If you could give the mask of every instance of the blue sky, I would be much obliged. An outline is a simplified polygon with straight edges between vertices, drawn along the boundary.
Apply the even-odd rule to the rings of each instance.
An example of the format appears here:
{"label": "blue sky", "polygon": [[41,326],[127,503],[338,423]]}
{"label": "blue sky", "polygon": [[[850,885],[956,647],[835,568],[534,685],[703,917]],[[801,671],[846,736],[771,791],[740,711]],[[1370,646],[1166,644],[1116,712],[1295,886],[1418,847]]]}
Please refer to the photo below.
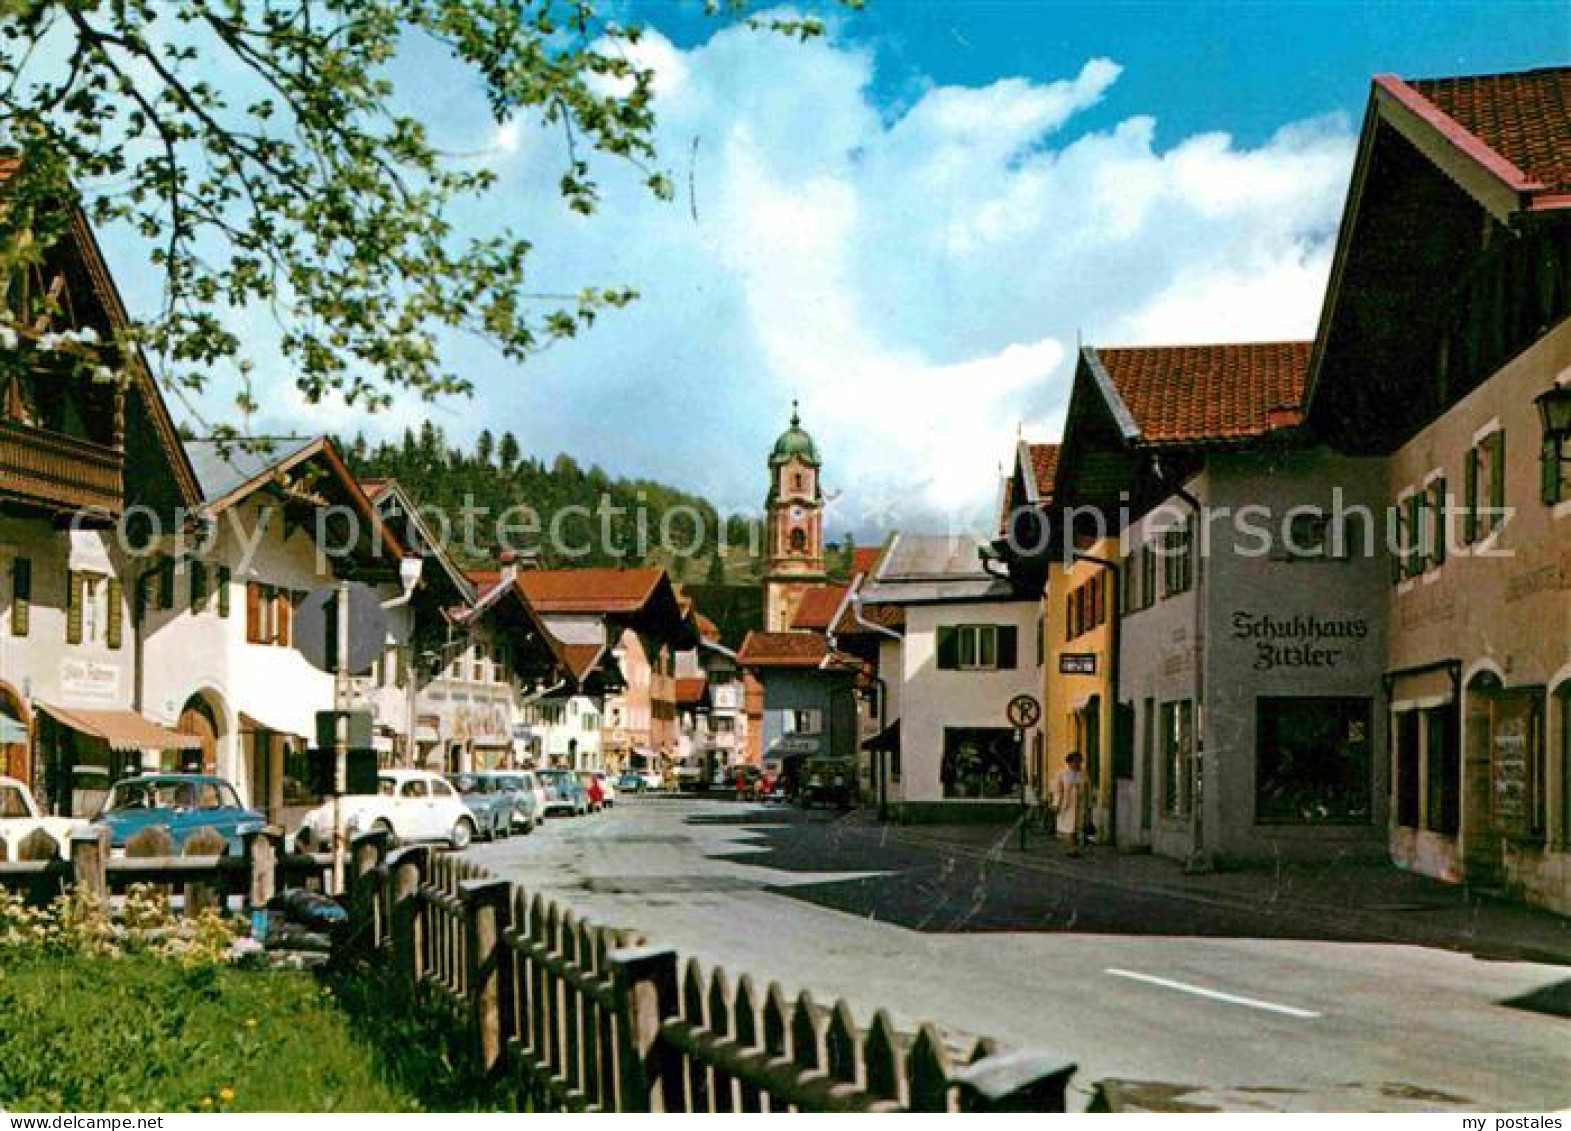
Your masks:
{"label": "blue sky", "polygon": [[[840,492],[830,529],[908,528],[987,513],[1016,434],[1051,440],[1060,426],[1076,337],[1103,344],[1308,336],[1313,330],[1371,73],[1475,73],[1549,65],[1571,57],[1571,10],[1564,4],[1064,4],[872,0],[862,13],[832,13],[831,35],[802,45],[705,17],[696,3],[629,1],[625,11],[655,28],[642,54],[659,72],[660,143],[683,194],[673,205],[651,201],[624,172],[604,169],[604,214],[588,222],[570,216],[551,198],[559,149],[530,122],[495,126],[472,88],[426,57],[408,60],[393,76],[446,144],[494,163],[503,186],[472,223],[514,223],[536,240],[540,290],[632,283],[644,300],[519,370],[470,342],[453,345],[480,388],[479,404],[407,405],[369,422],[350,409],[306,410],[289,396],[284,374],[261,358],[265,425],[398,431],[427,412],[458,438],[511,427],[527,450],[548,457],[563,449],[616,473],[650,476],[705,492],[725,507],[757,507],[765,490],[763,459],[795,396],[826,460],[825,484]],[[110,239],[123,280],[140,250]]]}

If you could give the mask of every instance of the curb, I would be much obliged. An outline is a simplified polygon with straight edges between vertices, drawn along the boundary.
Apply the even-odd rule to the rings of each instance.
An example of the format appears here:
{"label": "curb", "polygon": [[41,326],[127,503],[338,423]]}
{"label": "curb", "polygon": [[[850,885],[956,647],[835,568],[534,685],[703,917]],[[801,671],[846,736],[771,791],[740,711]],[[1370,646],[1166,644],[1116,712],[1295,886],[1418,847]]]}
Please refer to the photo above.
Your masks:
{"label": "curb", "polygon": [[1327,935],[1347,937],[1348,941],[1365,941],[1437,947],[1487,960],[1525,961],[1560,966],[1571,966],[1571,946],[1561,949],[1511,942],[1459,939],[1453,936],[1394,928],[1389,917],[1357,911],[1342,905],[1300,902],[1289,911],[1266,907],[1249,897],[1197,891],[1180,885],[1137,883],[1112,877],[1094,876],[1005,850],[986,850],[915,832],[904,827],[871,825],[855,821],[841,821],[841,827],[867,833],[875,833],[906,844],[939,849],[977,861],[1005,865],[1134,894],[1155,895],[1228,910],[1252,912],[1285,924],[1302,924]]}

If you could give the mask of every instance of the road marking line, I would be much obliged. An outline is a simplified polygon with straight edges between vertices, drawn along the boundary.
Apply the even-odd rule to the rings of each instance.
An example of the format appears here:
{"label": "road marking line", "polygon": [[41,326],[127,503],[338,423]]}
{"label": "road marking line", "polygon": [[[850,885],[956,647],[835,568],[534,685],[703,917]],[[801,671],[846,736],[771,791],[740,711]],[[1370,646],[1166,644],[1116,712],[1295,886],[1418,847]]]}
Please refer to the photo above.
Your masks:
{"label": "road marking line", "polygon": [[1147,983],[1220,1001],[1304,1019],[1314,1019],[1322,1016],[1319,1012],[1223,992],[1191,984],[1118,968],[1107,968],[1104,972],[1110,975]]}

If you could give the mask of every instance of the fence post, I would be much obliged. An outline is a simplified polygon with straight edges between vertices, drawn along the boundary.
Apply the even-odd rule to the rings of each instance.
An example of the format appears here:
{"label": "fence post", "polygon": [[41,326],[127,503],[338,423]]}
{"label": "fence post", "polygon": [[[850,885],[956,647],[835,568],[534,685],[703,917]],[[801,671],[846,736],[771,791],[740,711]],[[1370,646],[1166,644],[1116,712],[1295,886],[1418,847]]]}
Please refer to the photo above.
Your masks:
{"label": "fence post", "polygon": [[1062,1112],[1066,1110],[1066,1086],[1076,1070],[1076,1065],[1025,1051],[990,1056],[954,1071],[950,1078],[957,1088],[960,1111],[965,1112]]}
{"label": "fence post", "polygon": [[662,1022],[679,1014],[677,955],[673,949],[643,947],[614,950],[608,957],[613,974],[614,998],[617,1016],[618,1107],[622,1112],[679,1111],[682,1106],[682,1085],[678,1061],[658,1038]]}
{"label": "fence post", "polygon": [[249,867],[249,884],[247,907],[251,910],[262,908],[272,899],[276,891],[277,858],[273,834],[275,830],[268,828],[258,828],[244,835],[245,852]]}
{"label": "fence post", "polygon": [[503,935],[509,927],[511,884],[505,880],[462,880],[460,887],[467,924],[468,951],[466,984],[474,1018],[482,1067],[488,1075],[496,1074],[503,1066],[511,1011],[507,990],[511,983],[507,960],[510,954]]}
{"label": "fence post", "polygon": [[91,826],[72,834],[69,850],[74,884],[78,891],[88,894],[106,905],[108,900],[107,863],[109,855],[109,829],[104,826]]}
{"label": "fence post", "polygon": [[393,921],[391,925],[396,962],[399,970],[411,985],[418,983],[424,971],[426,941],[423,936],[418,893],[424,878],[429,849],[423,845],[402,849],[392,863]]}

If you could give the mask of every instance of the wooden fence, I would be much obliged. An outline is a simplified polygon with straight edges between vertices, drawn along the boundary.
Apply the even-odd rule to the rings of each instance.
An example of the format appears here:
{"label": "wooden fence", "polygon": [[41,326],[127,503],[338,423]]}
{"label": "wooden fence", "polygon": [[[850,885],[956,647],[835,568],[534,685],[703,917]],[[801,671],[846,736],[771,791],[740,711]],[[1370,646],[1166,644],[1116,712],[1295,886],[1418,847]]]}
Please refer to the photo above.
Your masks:
{"label": "wooden fence", "polygon": [[416,847],[388,855],[384,841],[372,833],[355,841],[350,869],[351,938],[370,958],[388,963],[412,984],[429,986],[474,1033],[476,1054],[487,1071],[515,1081],[521,1103],[536,1110],[729,1112],[734,1111],[1062,1111],[1073,1064],[1027,1053],[1001,1053],[985,1040],[968,1049],[952,1047],[931,1024],[905,1035],[879,1010],[864,1029],[844,1001],[821,1007],[806,991],[790,1000],[775,983],[761,993],[749,977],[708,970],[632,933],[590,924],[462,859]]}
{"label": "wooden fence", "polygon": [[160,885],[182,891],[187,912],[234,896],[248,909],[264,906],[277,890],[290,886],[324,887],[331,868],[330,855],[284,854],[282,831],[272,827],[247,834],[241,854],[198,855],[112,856],[108,829],[96,826],[74,833],[68,846],[68,857],[26,861],[0,861],[0,886],[21,892],[32,904],[44,905],[73,887],[107,900],[138,884]]}

